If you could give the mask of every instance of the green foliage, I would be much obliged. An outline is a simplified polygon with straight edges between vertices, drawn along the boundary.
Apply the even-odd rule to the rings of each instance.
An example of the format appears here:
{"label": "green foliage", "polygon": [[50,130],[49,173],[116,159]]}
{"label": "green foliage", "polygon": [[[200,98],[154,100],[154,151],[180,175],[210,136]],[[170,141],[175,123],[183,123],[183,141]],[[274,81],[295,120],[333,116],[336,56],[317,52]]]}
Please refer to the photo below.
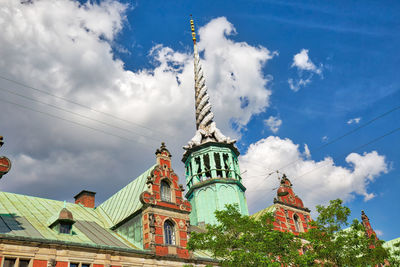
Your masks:
{"label": "green foliage", "polygon": [[[227,205],[225,210],[215,212],[219,225],[207,225],[205,234],[193,232],[187,246],[191,250],[201,250],[210,252],[214,258],[221,260],[222,266],[283,266],[343,266],[374,266],[389,261],[392,266],[400,266],[400,242],[394,245],[398,248],[390,254],[382,245],[383,241],[377,240],[373,237],[368,237],[362,224],[358,220],[354,220],[348,228],[342,229],[349,225],[348,218],[350,214],[350,209],[344,206],[341,199],[331,200],[328,206],[317,206],[318,216],[315,221],[310,222],[311,228],[307,233],[296,236],[288,232],[282,232],[274,230],[273,223],[274,219],[272,214],[266,214],[257,220],[248,216],[241,215],[237,206]],[[305,251],[300,255],[299,250]]]}
{"label": "green foliage", "polygon": [[317,206],[317,211],[319,215],[316,220],[310,223],[312,227],[308,232],[300,236],[309,242],[310,249],[309,253],[313,259],[319,259],[313,264],[318,265],[324,262],[324,266],[373,266],[384,262],[388,257],[388,251],[382,247],[382,241],[376,240],[374,236],[369,237],[365,234],[365,230],[362,224],[358,220],[354,220],[349,228],[343,229],[343,226],[348,226],[348,217],[350,214],[350,209],[342,205],[342,199],[331,200],[329,207]]}
{"label": "green foliage", "polygon": [[206,233],[199,233],[193,232],[188,244],[188,248],[192,250],[206,250],[212,253],[215,258],[220,259],[223,266],[281,266],[281,263],[292,264],[299,263],[299,251],[302,242],[293,235],[286,232],[274,231],[272,223],[274,219],[272,214],[265,214],[258,221],[248,216],[241,215],[237,206],[227,205],[225,210],[215,212],[219,225],[206,225]]}
{"label": "green foliage", "polygon": [[389,256],[388,261],[391,265],[392,266],[400,266],[400,241],[393,245],[394,248],[393,249],[389,249]]}

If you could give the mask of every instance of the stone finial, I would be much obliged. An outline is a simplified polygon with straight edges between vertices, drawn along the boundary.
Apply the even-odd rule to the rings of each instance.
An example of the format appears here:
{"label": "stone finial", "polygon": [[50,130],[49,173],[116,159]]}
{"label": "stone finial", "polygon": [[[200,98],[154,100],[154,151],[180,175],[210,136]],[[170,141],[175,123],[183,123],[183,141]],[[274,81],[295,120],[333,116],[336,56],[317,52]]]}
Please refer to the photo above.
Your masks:
{"label": "stone finial", "polygon": [[160,148],[156,150],[155,154],[158,156],[159,155],[165,155],[163,156],[168,155],[170,158],[171,156],[171,155],[169,151],[166,147],[165,143],[163,142],[162,141],[161,146]]}

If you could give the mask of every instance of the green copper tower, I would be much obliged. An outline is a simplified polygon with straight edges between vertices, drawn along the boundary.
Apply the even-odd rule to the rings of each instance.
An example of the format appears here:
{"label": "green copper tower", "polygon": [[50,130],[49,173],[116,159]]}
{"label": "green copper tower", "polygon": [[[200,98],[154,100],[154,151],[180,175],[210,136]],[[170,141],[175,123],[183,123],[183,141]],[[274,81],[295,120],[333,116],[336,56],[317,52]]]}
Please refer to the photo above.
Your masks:
{"label": "green copper tower", "polygon": [[196,37],[193,20],[190,20],[194,47],[194,62],[195,96],[196,124],[197,131],[195,135],[184,148],[185,150],[182,160],[184,162],[186,171],[186,182],[187,190],[186,197],[190,202],[192,206],[192,211],[190,215],[190,221],[192,225],[215,224],[216,220],[214,211],[224,209],[226,204],[237,204],[241,213],[248,216],[248,210],[245,195],[245,188],[242,183],[238,161],[239,152],[235,145],[236,140],[232,140],[228,137],[224,136],[216,126],[210,104],[204,77],[197,48]]}

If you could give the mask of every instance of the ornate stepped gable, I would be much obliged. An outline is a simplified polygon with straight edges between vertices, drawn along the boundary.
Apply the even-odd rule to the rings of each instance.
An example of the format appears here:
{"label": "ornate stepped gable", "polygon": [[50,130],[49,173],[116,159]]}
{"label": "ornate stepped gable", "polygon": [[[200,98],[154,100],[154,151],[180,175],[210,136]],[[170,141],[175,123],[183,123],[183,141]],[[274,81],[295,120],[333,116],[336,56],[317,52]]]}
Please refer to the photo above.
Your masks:
{"label": "ornate stepped gable", "polygon": [[[367,215],[365,213],[363,209],[361,212],[361,217],[362,223],[364,227],[365,231],[365,234],[370,238],[374,238],[375,240],[379,240],[369,221],[369,219]],[[370,245],[370,248],[375,248],[375,246],[372,242]]]}
{"label": "ornate stepped gable", "polygon": [[271,206],[252,215],[252,217],[258,218],[267,212],[272,212],[275,218],[274,225],[274,230],[285,231],[290,231],[297,235],[301,232],[307,232],[309,228],[308,222],[311,222],[310,210],[304,206],[302,201],[294,192],[292,188],[292,184],[285,174],[281,179],[280,186],[277,191],[277,195],[274,199],[274,204]]}
{"label": "ornate stepped gable", "polygon": [[189,202],[183,198],[182,192],[184,191],[183,186],[178,184],[178,177],[171,168],[170,152],[166,148],[163,142],[161,148],[156,150],[157,164],[147,179],[147,190],[140,195],[140,200],[143,204],[143,240],[144,248],[154,250],[156,254],[161,256],[168,255],[176,255],[181,258],[189,258],[189,253],[186,247],[189,231],[189,214],[191,210],[191,206]]}

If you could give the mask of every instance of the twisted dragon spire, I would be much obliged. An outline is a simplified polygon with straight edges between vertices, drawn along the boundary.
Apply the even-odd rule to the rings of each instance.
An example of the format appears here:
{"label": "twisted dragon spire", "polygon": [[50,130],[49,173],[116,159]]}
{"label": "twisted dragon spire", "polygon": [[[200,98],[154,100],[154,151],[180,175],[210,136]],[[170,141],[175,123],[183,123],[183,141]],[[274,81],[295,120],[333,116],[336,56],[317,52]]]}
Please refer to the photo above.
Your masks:
{"label": "twisted dragon spire", "polygon": [[211,110],[211,105],[209,101],[209,96],[207,92],[207,88],[205,84],[205,79],[201,64],[196,41],[196,36],[194,24],[192,17],[189,24],[191,24],[192,38],[194,46],[194,67],[195,89],[195,99],[196,121],[196,128],[197,130],[195,136],[189,141],[188,145],[183,148],[185,149],[189,149],[207,142],[216,142],[232,144],[236,142],[236,140],[232,140],[228,137],[224,136],[221,132],[216,126],[215,122],[213,121],[214,115]]}
{"label": "twisted dragon spire", "polygon": [[205,84],[205,79],[200,60],[197,47],[195,29],[193,19],[190,20],[192,33],[192,37],[194,46],[194,68],[195,90],[195,98],[196,120],[196,128],[205,130],[213,121],[214,115],[211,110],[211,105],[209,101],[209,96],[207,92],[207,88]]}

